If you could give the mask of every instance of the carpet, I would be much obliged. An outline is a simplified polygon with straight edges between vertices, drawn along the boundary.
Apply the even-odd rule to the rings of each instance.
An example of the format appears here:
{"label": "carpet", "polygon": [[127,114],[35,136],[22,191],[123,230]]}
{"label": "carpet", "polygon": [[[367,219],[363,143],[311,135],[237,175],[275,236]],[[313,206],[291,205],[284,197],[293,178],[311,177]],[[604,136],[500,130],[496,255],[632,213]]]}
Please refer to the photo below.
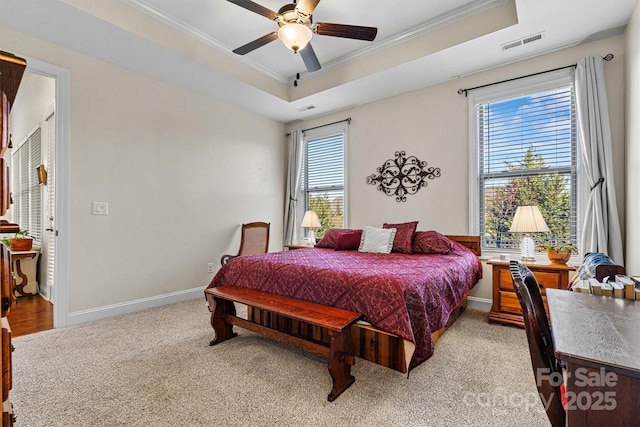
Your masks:
{"label": "carpet", "polygon": [[324,360],[238,328],[239,336],[214,347],[208,345],[213,335],[204,298],[174,304],[67,328],[51,330],[14,339],[12,399],[18,426],[36,427],[69,426],[301,426],[545,426],[549,424],[536,391],[524,329],[488,324],[486,313],[469,310],[440,338],[433,357],[412,371],[408,376],[360,359],[352,369],[356,382],[331,404],[327,400],[331,380]]}

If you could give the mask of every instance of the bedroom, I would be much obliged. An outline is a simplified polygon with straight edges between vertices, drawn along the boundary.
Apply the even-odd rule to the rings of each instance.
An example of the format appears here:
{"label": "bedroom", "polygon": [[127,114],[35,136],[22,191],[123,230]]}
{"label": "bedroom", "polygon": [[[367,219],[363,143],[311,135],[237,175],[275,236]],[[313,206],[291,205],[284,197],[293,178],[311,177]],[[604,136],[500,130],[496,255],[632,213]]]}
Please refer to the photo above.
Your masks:
{"label": "bedroom", "polygon": [[[258,211],[273,224],[272,251],[281,245],[283,206],[283,184],[286,152],[282,135],[292,128],[162,82],[2,26],[3,49],[18,52],[51,64],[66,64],[72,76],[70,124],[69,205],[67,232],[68,262],[68,289],[58,290],[68,295],[68,309],[56,319],[59,327],[159,304],[168,294],[175,298],[195,296],[201,284],[208,282],[207,263],[232,250],[238,238],[238,224],[258,219],[253,212]],[[351,188],[350,226],[419,220],[421,229],[431,228],[452,234],[465,234],[468,229],[468,178],[466,173],[468,153],[468,101],[455,93],[459,89],[568,65],[587,55],[612,53],[618,58],[606,64],[619,212],[623,226],[634,227],[634,221],[624,221],[625,215],[635,216],[634,202],[633,180],[625,176],[625,143],[633,134],[625,136],[625,95],[633,108],[633,81],[625,70],[634,43],[622,34],[498,68],[304,122],[296,126],[308,128],[351,117],[348,178]],[[407,203],[399,204],[385,198],[363,180],[399,148],[441,168],[444,175]],[[492,297],[487,273],[471,295],[486,305]],[[104,217],[88,215],[92,200],[111,202],[111,215]],[[627,266],[636,263],[632,233],[627,230]],[[197,193],[206,198],[194,206],[189,201]],[[185,247],[189,243],[187,250],[164,252],[171,247]],[[111,271],[103,261],[108,259],[119,271]],[[434,201],[446,200],[448,207],[434,205]],[[626,123],[629,132],[633,131],[632,123]],[[451,139],[457,144],[440,144]],[[171,98],[173,105],[161,102]]]}
{"label": "bedroom", "polygon": [[[0,48],[70,70],[68,193],[68,219],[61,226],[68,252],[66,265],[60,271],[68,288],[59,294],[68,296],[68,309],[58,315],[58,326],[71,325],[201,295],[202,287],[211,279],[205,265],[237,247],[239,223],[260,219],[272,221],[272,251],[281,247],[285,159],[284,135],[290,126],[66,48],[53,41],[26,34],[3,24],[0,28]],[[638,124],[629,118],[640,115],[638,78],[640,56],[637,35],[639,14],[637,5],[627,32],[580,45],[306,121],[295,125],[307,128],[351,117],[349,140],[350,226],[419,220],[421,229],[433,228],[450,234],[468,232],[468,100],[456,94],[459,89],[571,64],[586,55],[613,53],[616,58],[606,66],[619,206],[626,249],[625,263],[629,270],[639,270],[638,242],[639,182],[633,161],[640,161]],[[400,148],[442,168],[443,176],[405,204],[397,204],[366,184],[364,178]],[[490,273],[486,269],[483,281],[472,291],[477,303],[487,305],[491,297]],[[90,216],[91,201],[109,201],[109,217]]]}

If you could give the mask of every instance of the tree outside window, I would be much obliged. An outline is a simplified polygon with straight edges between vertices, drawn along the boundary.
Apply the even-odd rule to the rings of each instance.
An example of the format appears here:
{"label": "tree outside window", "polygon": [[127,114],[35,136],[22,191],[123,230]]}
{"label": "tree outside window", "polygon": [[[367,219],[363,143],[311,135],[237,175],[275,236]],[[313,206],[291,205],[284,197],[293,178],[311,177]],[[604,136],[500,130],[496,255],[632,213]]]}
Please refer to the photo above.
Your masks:
{"label": "tree outside window", "polygon": [[[543,158],[535,153],[535,149],[530,147],[522,160],[514,164],[509,164],[508,168],[509,172],[520,172],[522,176],[504,180],[495,180],[500,182],[485,184],[485,230],[484,237],[485,247],[500,249],[518,249],[521,236],[509,232],[515,212],[518,206],[529,205],[538,205],[549,229],[548,233],[540,233],[535,240],[539,242],[573,242],[571,231],[571,195],[569,182],[570,178],[569,174],[544,174],[545,163]],[[536,172],[536,175],[527,175],[526,172]]]}
{"label": "tree outside window", "polygon": [[316,212],[319,218],[321,225],[321,227],[314,231],[317,238],[321,238],[326,230],[330,228],[344,228],[344,198],[340,195],[335,195],[331,197],[328,192],[320,195],[310,195],[308,202],[308,209]]}

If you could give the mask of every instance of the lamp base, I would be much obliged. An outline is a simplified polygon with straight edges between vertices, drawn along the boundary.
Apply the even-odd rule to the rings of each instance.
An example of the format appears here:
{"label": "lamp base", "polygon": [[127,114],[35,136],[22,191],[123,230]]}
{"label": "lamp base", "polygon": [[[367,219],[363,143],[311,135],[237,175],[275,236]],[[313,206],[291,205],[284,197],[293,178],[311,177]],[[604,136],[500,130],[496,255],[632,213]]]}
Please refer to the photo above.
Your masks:
{"label": "lamp base", "polygon": [[313,230],[312,229],[308,229],[308,236],[309,242],[311,245],[315,245],[316,241],[315,240],[315,235]]}
{"label": "lamp base", "polygon": [[522,238],[520,245],[521,253],[521,260],[527,262],[535,262],[536,260],[535,256],[534,251],[535,246],[534,241],[530,236],[526,235]]}

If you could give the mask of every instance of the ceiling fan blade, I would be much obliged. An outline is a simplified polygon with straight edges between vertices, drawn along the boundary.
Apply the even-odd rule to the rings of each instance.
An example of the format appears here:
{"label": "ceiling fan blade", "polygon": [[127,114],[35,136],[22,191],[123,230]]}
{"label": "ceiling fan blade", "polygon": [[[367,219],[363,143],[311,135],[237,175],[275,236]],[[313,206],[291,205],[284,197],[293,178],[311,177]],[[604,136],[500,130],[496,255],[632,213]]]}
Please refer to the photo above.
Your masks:
{"label": "ceiling fan blade", "polygon": [[348,25],[329,23],[317,23],[314,27],[314,32],[319,35],[347,38],[370,41],[374,40],[377,34],[377,27],[371,27]]}
{"label": "ceiling fan blade", "polygon": [[317,71],[321,69],[321,66],[317,57],[310,43],[306,45],[306,47],[299,51],[299,52],[308,71],[311,72]]}
{"label": "ceiling fan blade", "polygon": [[320,0],[298,0],[297,4],[295,9],[299,12],[304,16],[310,16],[313,12],[318,4]]}
{"label": "ceiling fan blade", "polygon": [[248,0],[226,0],[241,7],[263,16],[271,20],[275,20],[278,15],[276,12],[271,10],[252,1]]}
{"label": "ceiling fan blade", "polygon": [[278,32],[273,32],[268,34],[267,34],[240,47],[233,50],[233,53],[240,55],[244,55],[256,49],[265,45],[274,40],[278,39]]}

